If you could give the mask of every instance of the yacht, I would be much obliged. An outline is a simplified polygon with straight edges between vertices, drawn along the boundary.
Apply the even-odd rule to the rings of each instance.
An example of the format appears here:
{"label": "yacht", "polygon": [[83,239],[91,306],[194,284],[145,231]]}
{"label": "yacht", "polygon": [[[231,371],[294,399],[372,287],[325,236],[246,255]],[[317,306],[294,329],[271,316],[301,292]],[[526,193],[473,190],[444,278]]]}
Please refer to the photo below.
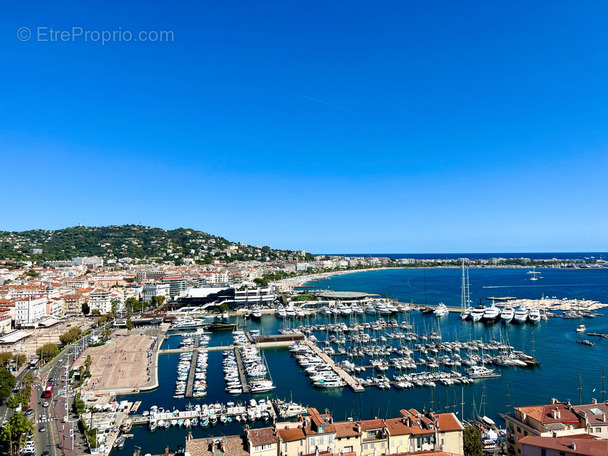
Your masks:
{"label": "yacht", "polygon": [[506,307],[502,309],[500,316],[503,323],[510,323],[514,317],[514,309],[511,307]]}
{"label": "yacht", "polygon": [[472,310],[471,307],[467,307],[461,312],[460,317],[462,321],[472,318],[471,317]]}
{"label": "yacht", "polygon": [[483,318],[485,322],[492,323],[496,321],[500,316],[500,309],[496,307],[494,303],[490,306],[490,307],[486,308],[484,312]]}
{"label": "yacht", "polygon": [[474,322],[479,322],[483,317],[485,313],[485,306],[481,305],[472,309],[471,314],[471,320]]}
{"label": "yacht", "polygon": [[522,306],[520,306],[515,312],[514,316],[514,320],[518,323],[524,323],[527,321],[529,312],[527,308]]}
{"label": "yacht", "polygon": [[528,318],[530,322],[536,324],[534,323],[540,322],[541,318],[541,315],[539,310],[537,309],[530,309],[528,316]]}
{"label": "yacht", "polygon": [[376,308],[372,305],[370,305],[365,308],[364,312],[369,315],[376,315],[377,313]]}
{"label": "yacht", "polygon": [[282,319],[286,318],[286,313],[285,309],[281,306],[275,310],[275,316],[280,319]]}
{"label": "yacht", "polygon": [[576,332],[581,332],[581,333],[586,331],[586,326],[584,324],[580,324],[576,329]]}
{"label": "yacht", "polygon": [[448,315],[449,311],[446,305],[442,302],[440,302],[436,308],[433,313],[434,313],[435,317],[442,317]]}
{"label": "yacht", "polygon": [[261,311],[259,307],[254,307],[251,312],[250,316],[252,319],[259,320],[261,319]]}
{"label": "yacht", "polygon": [[475,365],[465,371],[467,375],[468,375],[473,379],[478,378],[482,378],[496,375],[493,369],[490,369],[484,366],[479,366]]}

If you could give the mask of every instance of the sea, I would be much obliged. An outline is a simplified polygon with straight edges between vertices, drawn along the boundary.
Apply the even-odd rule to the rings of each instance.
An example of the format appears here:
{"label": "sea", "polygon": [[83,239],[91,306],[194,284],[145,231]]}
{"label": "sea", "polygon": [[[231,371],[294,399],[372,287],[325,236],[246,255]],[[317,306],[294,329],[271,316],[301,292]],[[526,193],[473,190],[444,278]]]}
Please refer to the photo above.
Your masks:
{"label": "sea", "polygon": [[[548,403],[553,398],[578,404],[605,399],[603,375],[604,363],[608,358],[608,339],[580,335],[575,330],[578,324],[585,323],[588,332],[608,332],[608,309],[599,311],[602,315],[594,318],[574,319],[550,318],[537,324],[486,324],[461,321],[457,313],[439,319],[416,311],[396,316],[399,320],[407,320],[417,333],[440,332],[444,341],[480,339],[506,341],[516,349],[534,355],[541,364],[537,368],[496,367],[502,377],[479,380],[470,385],[425,387],[406,390],[381,390],[371,386],[363,393],[354,393],[347,388],[335,390],[319,390],[314,388],[286,348],[271,348],[262,350],[276,389],[270,394],[232,396],[225,393],[221,351],[209,351],[208,395],[201,399],[173,399],[178,354],[161,355],[159,359],[159,387],[153,391],[125,397],[125,399],[143,401],[139,411],[148,410],[153,405],[184,410],[189,403],[246,402],[253,398],[292,400],[331,413],[335,420],[397,417],[401,409],[435,410],[455,412],[460,419],[478,418],[485,415],[504,428],[501,415],[514,407]],[[608,269],[577,269],[537,268],[542,278],[532,282],[526,268],[471,268],[469,272],[471,301],[487,303],[491,297],[588,299],[608,303]],[[461,270],[457,268],[431,268],[427,269],[390,269],[352,273],[307,283],[306,287],[339,291],[358,291],[390,297],[402,302],[433,305],[443,302],[449,306],[460,306]],[[143,453],[163,453],[167,446],[172,450],[183,444],[188,431],[195,437],[218,436],[243,433],[242,423],[233,422],[213,427],[191,429],[173,428],[151,432],[144,426],[135,426],[123,449],[113,452],[131,454],[138,447]],[[259,329],[264,335],[275,334],[281,329],[296,326],[302,323],[277,319],[272,315],[264,315],[259,322],[238,320],[249,329]],[[210,346],[225,346],[232,344],[232,332],[217,332],[212,335]],[[181,337],[172,337],[164,342],[163,348],[177,347]],[[320,315],[310,318],[309,324],[334,321]],[[592,339],[596,346],[587,346],[575,342],[582,338]],[[363,315],[358,320],[369,321],[379,317]],[[396,373],[391,367],[386,375],[390,378]],[[321,341],[328,335],[315,333]],[[575,258],[571,252],[562,258]],[[364,376],[377,375],[369,370]],[[253,426],[265,426],[262,421]],[[585,254],[582,258],[596,255]]]}

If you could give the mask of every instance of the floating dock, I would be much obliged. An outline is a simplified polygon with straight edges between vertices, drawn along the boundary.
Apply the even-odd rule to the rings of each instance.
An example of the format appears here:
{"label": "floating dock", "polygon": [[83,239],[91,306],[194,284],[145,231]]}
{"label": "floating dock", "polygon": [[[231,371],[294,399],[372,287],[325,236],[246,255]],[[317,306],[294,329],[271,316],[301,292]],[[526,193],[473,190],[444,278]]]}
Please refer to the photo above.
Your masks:
{"label": "floating dock", "polygon": [[346,383],[350,387],[353,392],[364,392],[365,388],[356,380],[349,374],[341,368],[326,354],[314,343],[307,338],[303,342],[312,349],[315,353],[317,355],[333,369],[335,373],[339,375]]}

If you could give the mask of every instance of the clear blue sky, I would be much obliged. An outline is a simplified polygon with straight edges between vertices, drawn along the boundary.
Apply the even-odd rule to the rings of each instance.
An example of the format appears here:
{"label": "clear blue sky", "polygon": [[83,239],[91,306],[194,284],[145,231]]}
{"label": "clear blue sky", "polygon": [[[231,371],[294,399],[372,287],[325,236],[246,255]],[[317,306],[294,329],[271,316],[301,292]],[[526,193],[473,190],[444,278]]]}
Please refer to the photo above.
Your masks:
{"label": "clear blue sky", "polygon": [[[608,2],[536,2],[323,1],[107,2],[44,1],[4,2],[0,8],[0,164],[0,230],[136,223],[166,228],[191,227],[247,243],[320,252],[395,252],[608,251],[606,180],[608,160]],[[49,41],[48,29],[71,31],[73,27],[88,31],[172,31],[173,42],[101,42],[81,36],[67,42]]]}

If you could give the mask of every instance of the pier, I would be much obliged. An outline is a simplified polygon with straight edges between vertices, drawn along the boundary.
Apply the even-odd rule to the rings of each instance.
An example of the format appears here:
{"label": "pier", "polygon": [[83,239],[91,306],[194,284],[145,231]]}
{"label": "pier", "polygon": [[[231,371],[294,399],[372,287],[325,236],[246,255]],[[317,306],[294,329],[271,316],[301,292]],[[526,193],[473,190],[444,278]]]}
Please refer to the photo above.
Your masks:
{"label": "pier", "polygon": [[322,350],[318,348],[318,346],[307,338],[303,342],[314,351],[317,356],[318,356],[333,369],[335,373],[339,375],[346,383],[350,387],[353,392],[364,392],[365,390],[363,386],[349,374],[340,367],[326,354]]}
{"label": "pier", "polygon": [[250,392],[250,389],[246,379],[246,377],[240,351],[235,346],[234,351],[237,363],[237,367],[239,372],[239,376],[242,387],[243,393],[246,394]]}
{"label": "pier", "polygon": [[[192,398],[194,378],[197,365],[197,358],[199,350],[198,348],[194,348],[191,364],[186,386],[185,398]],[[196,344],[198,346],[198,338]]]}

